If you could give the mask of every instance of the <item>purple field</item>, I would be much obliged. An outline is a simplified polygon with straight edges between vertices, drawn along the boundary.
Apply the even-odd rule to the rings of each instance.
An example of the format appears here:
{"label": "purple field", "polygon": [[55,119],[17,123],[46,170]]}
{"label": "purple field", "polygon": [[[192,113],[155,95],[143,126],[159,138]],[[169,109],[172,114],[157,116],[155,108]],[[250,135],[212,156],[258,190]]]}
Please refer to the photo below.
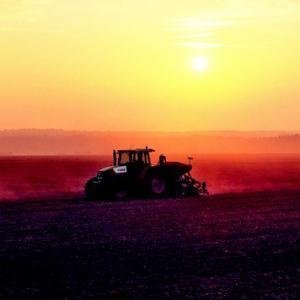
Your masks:
{"label": "purple field", "polygon": [[0,159],[0,187],[1,191],[0,214],[0,298],[7,299],[159,299],[296,299],[300,297],[300,183],[300,157],[295,155],[285,156],[278,155],[200,156],[194,160],[193,174],[200,179],[206,179],[212,195],[208,198],[164,199],[155,200],[139,199],[116,202],[88,202],[83,199],[83,184],[100,168],[110,163],[109,157],[4,157]]}

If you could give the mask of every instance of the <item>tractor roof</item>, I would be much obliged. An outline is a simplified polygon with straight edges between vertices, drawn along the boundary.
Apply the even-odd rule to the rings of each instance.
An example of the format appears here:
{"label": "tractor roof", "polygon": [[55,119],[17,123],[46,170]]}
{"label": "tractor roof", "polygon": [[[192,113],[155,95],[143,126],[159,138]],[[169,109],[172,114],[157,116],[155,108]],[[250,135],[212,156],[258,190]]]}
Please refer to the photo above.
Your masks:
{"label": "tractor roof", "polygon": [[116,150],[118,154],[119,153],[123,153],[126,152],[130,153],[145,152],[153,152],[156,150],[147,147],[146,148],[142,148],[130,149],[120,149]]}

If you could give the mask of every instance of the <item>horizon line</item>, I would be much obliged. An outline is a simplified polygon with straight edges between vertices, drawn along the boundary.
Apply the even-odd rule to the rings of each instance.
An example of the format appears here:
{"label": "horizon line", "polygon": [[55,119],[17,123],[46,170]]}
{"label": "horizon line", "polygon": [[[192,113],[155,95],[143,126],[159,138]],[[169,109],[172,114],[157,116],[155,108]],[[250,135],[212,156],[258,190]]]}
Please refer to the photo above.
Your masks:
{"label": "horizon line", "polygon": [[265,133],[300,133],[300,129],[291,130],[277,129],[258,129],[254,130],[246,129],[209,129],[203,130],[205,129],[191,130],[112,130],[90,129],[75,129],[53,128],[33,128],[27,127],[29,128],[6,128],[0,129],[0,132],[17,131],[51,131],[72,132],[93,133],[97,132],[98,133],[260,133],[258,132]]}

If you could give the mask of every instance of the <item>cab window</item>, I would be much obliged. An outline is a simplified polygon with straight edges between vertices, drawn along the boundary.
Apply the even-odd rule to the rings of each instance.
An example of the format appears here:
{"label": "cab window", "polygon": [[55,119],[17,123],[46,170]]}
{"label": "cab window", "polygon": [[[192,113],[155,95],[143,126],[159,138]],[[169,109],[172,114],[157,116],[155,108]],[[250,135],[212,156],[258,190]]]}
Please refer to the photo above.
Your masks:
{"label": "cab window", "polygon": [[128,153],[124,152],[122,153],[120,153],[119,156],[118,165],[122,165],[126,164],[130,162],[130,157]]}

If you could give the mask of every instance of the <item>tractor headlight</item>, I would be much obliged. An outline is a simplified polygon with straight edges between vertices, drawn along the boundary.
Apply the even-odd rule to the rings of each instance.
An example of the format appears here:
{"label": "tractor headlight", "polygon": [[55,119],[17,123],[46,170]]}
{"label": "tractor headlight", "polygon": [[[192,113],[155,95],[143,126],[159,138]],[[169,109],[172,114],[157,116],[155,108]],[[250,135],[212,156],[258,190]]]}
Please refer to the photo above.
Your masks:
{"label": "tractor headlight", "polygon": [[102,182],[103,180],[103,172],[101,171],[100,170],[97,174],[97,178],[98,182]]}

